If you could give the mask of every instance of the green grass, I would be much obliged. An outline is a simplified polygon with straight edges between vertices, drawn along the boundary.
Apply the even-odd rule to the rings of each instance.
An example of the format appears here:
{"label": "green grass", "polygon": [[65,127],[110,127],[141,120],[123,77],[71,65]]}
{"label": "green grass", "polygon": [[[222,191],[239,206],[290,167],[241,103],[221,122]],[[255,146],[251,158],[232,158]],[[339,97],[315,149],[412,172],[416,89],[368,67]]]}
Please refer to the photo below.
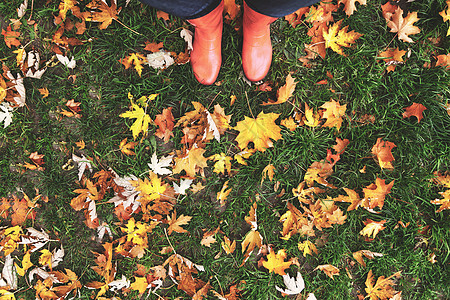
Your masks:
{"label": "green grass", "polygon": [[[133,68],[126,70],[119,60],[133,53],[144,53],[144,41],[164,42],[166,51],[184,52],[185,42],[178,36],[182,27],[194,29],[181,19],[171,17],[169,27],[156,17],[156,11],[133,0],[126,8],[125,1],[118,1],[122,9],[118,19],[131,30],[114,21],[106,30],[100,30],[96,23],[87,22],[87,31],[78,38],[86,42],[70,48],[67,55],[76,57],[77,67],[71,71],[60,64],[48,68],[42,79],[24,79],[27,95],[26,106],[15,110],[12,125],[0,129],[0,198],[25,193],[31,198],[39,194],[48,198],[48,202],[39,199],[35,220],[28,220],[23,226],[46,231],[54,240],[45,247],[50,250],[63,246],[66,254],[56,270],[70,269],[78,275],[82,284],[103,280],[91,267],[95,265],[95,252],[103,253],[102,243],[95,240],[96,232],[85,225],[83,212],[74,210],[70,204],[80,186],[77,167],[68,168],[72,154],[89,157],[93,162],[94,172],[111,168],[121,176],[132,175],[145,179],[151,155],[156,151],[159,157],[181,148],[182,131],[176,127],[172,140],[166,144],[154,136],[156,126],[150,126],[147,138],[137,140],[136,156],[126,156],[119,151],[119,144],[124,138],[133,139],[129,128],[133,121],[118,116],[129,109],[128,92],[137,98],[155,93],[160,94],[146,109],[152,118],[170,106],[176,120],[193,109],[191,102],[198,101],[212,112],[214,104],[220,104],[231,118],[231,125],[264,111],[280,114],[279,120],[292,115],[295,109],[288,103],[266,107],[259,104],[276,98],[276,90],[284,84],[286,76],[291,72],[297,83],[292,102],[301,107],[306,103],[316,110],[331,99],[347,105],[346,116],[341,129],[300,126],[293,133],[282,126],[282,138],[264,152],[257,152],[243,165],[233,162],[233,176],[214,173],[211,160],[205,170],[206,178],[197,177],[206,186],[202,191],[179,196],[175,208],[178,215],[193,216],[184,233],[174,233],[167,238],[162,224],[148,234],[149,246],[142,258],[128,258],[115,253],[113,260],[117,265],[116,280],[123,275],[132,281],[137,264],[153,267],[163,264],[170,254],[160,254],[161,248],[172,245],[177,253],[206,268],[194,277],[210,282],[215,291],[227,293],[232,285],[244,281],[241,299],[283,299],[274,286],[284,287],[282,277],[258,265],[262,255],[252,254],[244,266],[240,244],[251,227],[244,221],[253,203],[257,201],[258,231],[262,234],[264,244],[270,244],[275,251],[286,249],[288,259],[297,258],[300,266],[291,266],[287,272],[294,276],[298,270],[306,281],[303,296],[313,292],[318,299],[357,299],[357,294],[366,295],[365,284],[368,272],[372,270],[376,278],[403,271],[395,286],[404,299],[446,299],[450,297],[448,265],[450,261],[450,224],[448,211],[436,213],[438,206],[430,203],[445,189],[432,182],[434,172],[450,171],[450,117],[444,107],[450,99],[449,71],[442,67],[424,68],[425,63],[434,62],[434,56],[448,53],[450,38],[445,36],[449,25],[438,14],[446,7],[443,0],[410,2],[408,10],[418,12],[420,33],[412,37],[416,43],[400,42],[386,25],[379,6],[386,1],[369,1],[348,18],[340,8],[334,15],[334,20],[344,19],[343,25],[364,35],[351,47],[345,48],[346,58],[328,49],[326,58],[313,60],[311,68],[305,68],[298,59],[304,55],[304,44],[310,42],[305,23],[294,28],[281,18],[272,24],[273,62],[265,81],[272,81],[273,91],[261,92],[243,81],[240,57],[243,37],[228,24],[223,27],[223,64],[217,81],[220,85],[202,86],[195,80],[189,64],[176,66],[160,71],[145,67],[140,78]],[[318,197],[345,195],[344,187],[360,192],[378,178],[395,182],[379,215],[360,209],[348,212],[345,224],[316,231],[316,237],[309,239],[316,244],[319,255],[303,257],[296,245],[306,239],[298,234],[286,241],[281,239],[282,223],[278,220],[286,211],[287,201],[301,207],[292,194],[313,162],[323,160],[337,138],[349,139],[350,143],[327,180],[338,188]],[[58,13],[58,1],[35,0],[32,19],[36,21],[36,30],[22,19],[21,44],[39,52],[43,63],[54,59],[50,41],[57,29],[52,18]],[[223,152],[230,157],[240,151],[235,141],[238,131],[229,128],[219,142],[213,140],[206,145],[205,157]],[[393,142],[394,170],[382,170],[372,157],[371,150],[378,138]],[[120,228],[125,226],[114,214],[114,204],[102,202],[96,206],[99,219],[110,226],[115,240],[123,235]],[[386,73],[384,62],[376,58],[387,46],[408,51],[408,58],[392,72]],[[373,241],[367,241],[359,234],[366,219],[387,220],[385,227]],[[0,2],[0,18],[5,29],[22,0]],[[19,72],[13,51],[0,41],[0,59],[15,74]],[[169,299],[189,297],[167,278],[158,294]],[[81,103],[81,118],[61,118],[60,111],[71,98]],[[352,253],[363,249],[383,253],[383,257],[368,260],[366,269],[354,261]],[[402,119],[403,109],[415,102],[425,105],[424,117],[419,123],[415,117]],[[20,277],[16,298],[32,299],[35,295],[34,283]],[[27,170],[23,167],[32,151],[44,155],[44,171]],[[231,190],[225,207],[220,207],[215,196],[228,179]],[[218,228],[217,241],[208,248],[200,244],[204,231]],[[315,267],[330,263],[340,269],[340,275],[331,279]],[[225,235],[238,243],[233,255],[226,255],[220,247]],[[274,181],[261,181],[262,171],[269,163],[275,166]],[[116,294],[122,299],[141,299],[135,291]],[[80,291],[80,299],[88,299],[97,292],[83,287]],[[11,253],[17,263],[21,262],[24,252],[22,248]],[[374,117],[374,123],[362,124],[358,121],[366,114]],[[47,87],[51,95],[43,99],[37,89]],[[32,254],[32,263],[38,266],[38,252]],[[394,228],[399,221],[411,224],[407,227]],[[1,218],[1,225],[11,227],[10,220]],[[427,258],[433,253],[437,256],[434,265]],[[85,141],[86,147],[80,150],[75,143]],[[229,105],[232,94],[238,97],[234,105]],[[113,193],[109,190],[103,200],[112,199]],[[345,213],[348,204],[336,203]],[[328,79],[327,85],[316,85],[322,79]],[[428,233],[420,233],[424,226],[429,226]],[[115,294],[108,290],[105,296],[112,298]],[[429,40],[438,37],[439,45]],[[86,171],[85,176],[92,179],[92,173]],[[80,1],[82,8],[89,1]],[[143,214],[134,214],[138,221]],[[32,13],[29,7],[25,19]],[[158,299],[154,293],[149,299]]]}

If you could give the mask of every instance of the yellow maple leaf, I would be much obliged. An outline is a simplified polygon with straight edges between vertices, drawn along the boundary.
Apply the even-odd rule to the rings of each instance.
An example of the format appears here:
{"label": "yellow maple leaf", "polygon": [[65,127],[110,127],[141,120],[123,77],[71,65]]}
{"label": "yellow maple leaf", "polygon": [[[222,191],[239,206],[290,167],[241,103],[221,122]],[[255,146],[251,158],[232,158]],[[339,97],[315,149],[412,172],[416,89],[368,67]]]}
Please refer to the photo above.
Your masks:
{"label": "yellow maple leaf", "polygon": [[298,126],[296,122],[295,121],[291,115],[290,117],[289,117],[285,119],[281,120],[280,125],[282,125],[289,129],[291,131],[295,131],[295,130]]}
{"label": "yellow maple leaf", "polygon": [[140,178],[136,181],[132,181],[132,185],[136,187],[136,190],[141,192],[141,196],[147,200],[153,200],[158,199],[163,195],[167,188],[167,184],[164,184],[160,178],[154,173],[150,171],[149,175],[150,179],[150,182],[146,177],[143,182]]}
{"label": "yellow maple leaf", "polygon": [[245,238],[241,244],[242,248],[242,253],[246,252],[245,253],[245,257],[247,258],[257,245],[260,248],[262,245],[262,237],[260,233],[258,231],[254,230],[250,230],[245,237]]}
{"label": "yellow maple leaf", "polygon": [[369,270],[365,284],[366,285],[365,291],[369,294],[365,298],[369,297],[372,300],[378,300],[391,299],[398,292],[391,286],[395,284],[391,278],[401,276],[401,271],[397,272],[390,276],[386,278],[383,276],[379,277],[374,285],[375,280],[373,276],[372,270]]}
{"label": "yellow maple leaf", "polygon": [[228,187],[228,182],[230,181],[226,181],[223,185],[221,191],[220,190],[217,194],[217,200],[219,200],[220,204],[221,207],[225,205],[225,201],[227,198],[232,189],[227,189]]}
{"label": "yellow maple leaf", "polygon": [[336,267],[332,265],[328,264],[324,265],[320,265],[318,266],[313,270],[320,270],[324,272],[327,276],[334,280],[333,276],[338,275],[339,275],[339,269]]}
{"label": "yellow maple leaf", "polygon": [[147,58],[143,55],[139,53],[132,53],[131,55],[126,57],[123,59],[119,60],[125,67],[125,69],[127,69],[131,66],[134,65],[135,70],[137,71],[139,76],[141,77],[143,66],[142,64],[146,62],[147,60]]}
{"label": "yellow maple leaf", "polygon": [[146,113],[144,109],[138,105],[133,103],[131,103],[132,107],[132,110],[121,114],[120,117],[134,119],[136,119],[130,129],[131,129],[133,136],[135,140],[139,134],[139,133],[143,132],[144,136],[146,135],[148,128],[149,124],[152,123],[150,116]]}
{"label": "yellow maple leaf", "polygon": [[226,254],[230,254],[234,252],[236,247],[236,241],[231,242],[231,241],[228,237],[224,236],[224,241],[221,243],[222,247],[226,253]]}
{"label": "yellow maple leaf", "polygon": [[281,249],[275,254],[272,250],[267,256],[268,260],[263,262],[263,266],[269,270],[269,272],[273,272],[280,275],[286,275],[285,271],[283,271],[287,268],[289,268],[292,263],[292,259],[291,261],[284,261],[287,255],[285,249]]}
{"label": "yellow maple leaf", "polygon": [[273,102],[270,102],[262,103],[262,105],[267,105],[280,104],[286,102],[292,95],[295,90],[295,89],[297,82],[294,81],[294,78],[292,78],[291,74],[288,74],[286,78],[286,84],[279,88],[279,89],[277,93],[277,101]]}
{"label": "yellow maple leaf", "polygon": [[7,229],[3,232],[4,238],[2,242],[3,246],[2,252],[3,251],[5,256],[9,255],[10,254],[18,247],[18,243],[19,243],[23,234],[22,228],[18,225],[16,226],[7,228]]}
{"label": "yellow maple leaf", "polygon": [[273,179],[275,168],[276,167],[271,164],[269,164],[263,169],[262,173],[261,186],[266,177],[268,177],[271,182]]}
{"label": "yellow maple leaf", "polygon": [[438,192],[445,198],[432,200],[431,201],[432,204],[441,205],[437,211],[435,212],[440,212],[446,209],[450,209],[450,189],[447,190],[443,192]]}
{"label": "yellow maple leaf", "polygon": [[325,103],[320,107],[326,109],[323,113],[322,119],[323,118],[328,120],[321,126],[326,127],[336,127],[339,132],[339,130],[343,121],[342,117],[345,115],[346,106],[348,106],[346,104],[341,106],[338,102],[332,99],[332,100]]}
{"label": "yellow maple leaf", "polygon": [[305,105],[305,113],[303,119],[304,124],[310,127],[315,127],[319,125],[319,122],[320,116],[318,113],[314,113],[313,108],[309,108],[308,104],[306,102]]}
{"label": "yellow maple leaf", "polygon": [[375,238],[378,233],[385,228],[383,225],[384,224],[388,221],[384,220],[383,220],[379,222],[374,221],[370,219],[366,219],[368,220],[364,221],[365,226],[360,232],[361,235],[369,237],[372,236],[372,238]]}
{"label": "yellow maple leaf", "polygon": [[214,165],[214,169],[213,171],[218,174],[222,173],[224,175],[226,170],[228,173],[229,174],[231,170],[231,163],[232,157],[228,156],[227,156],[222,152],[222,153],[213,155],[208,158],[217,162]]}
{"label": "yellow maple leaf", "polygon": [[207,166],[207,158],[204,157],[203,154],[205,150],[201,148],[193,147],[192,149],[188,150],[184,155],[180,156],[174,158],[174,166],[172,171],[174,175],[175,174],[179,173],[184,170],[186,171],[186,175],[192,178],[195,177],[196,169],[199,168],[201,169]]}
{"label": "yellow maple leaf", "polygon": [[130,286],[130,287],[132,290],[136,290],[140,293],[138,294],[143,294],[146,290],[149,285],[147,281],[146,277],[133,277],[135,278],[135,282],[133,282]]}
{"label": "yellow maple leaf", "polygon": [[48,265],[51,270],[52,268],[52,254],[49,250],[45,249],[40,251],[42,253],[40,257],[39,258],[39,263],[43,266]]}
{"label": "yellow maple leaf", "polygon": [[[30,258],[31,254],[30,251],[27,251],[23,257],[22,260],[22,267],[18,267],[20,266],[16,263],[14,263],[18,274],[20,275],[18,276],[24,276],[27,269],[28,270],[33,265],[31,262]],[[1,296],[0,298],[1,300]]]}
{"label": "yellow maple leaf", "polygon": [[59,8],[59,15],[63,21],[66,17],[67,12],[74,7],[77,3],[77,1],[75,0],[61,0],[61,1],[58,8]]}
{"label": "yellow maple leaf", "polygon": [[168,233],[169,235],[174,231],[181,233],[187,232],[188,231],[181,227],[181,225],[186,225],[192,218],[191,216],[187,216],[181,215],[177,220],[176,215],[176,211],[175,211],[173,212],[172,213],[172,217],[170,217],[168,216],[169,225],[168,229]]}
{"label": "yellow maple leaf", "polygon": [[350,47],[358,38],[363,35],[354,31],[347,32],[348,26],[341,29],[340,28],[342,21],[342,19],[331,26],[327,31],[323,30],[323,35],[325,42],[325,47],[330,48],[337,53],[346,56],[341,47]]}
{"label": "yellow maple leaf", "polygon": [[242,149],[246,148],[249,142],[253,142],[256,150],[264,152],[268,148],[273,146],[272,138],[275,141],[282,138],[281,133],[281,128],[275,124],[275,120],[278,118],[279,114],[271,113],[266,114],[261,111],[255,119],[247,117],[242,121],[239,121],[234,129],[240,131],[236,139],[240,148]]}
{"label": "yellow maple leaf", "polygon": [[[444,22],[450,21],[450,1],[447,1],[447,6],[446,10],[444,10],[439,13],[441,17],[442,17]],[[450,26],[449,28],[446,35],[449,36],[450,34]]]}
{"label": "yellow maple leaf", "polygon": [[417,12],[411,12],[403,19],[403,11],[399,6],[395,11],[390,17],[390,19],[387,24],[388,27],[391,28],[391,32],[396,32],[398,35],[398,39],[410,43],[415,42],[408,36],[415,34],[420,33],[421,30],[416,26],[412,24],[419,20],[417,16]]}
{"label": "yellow maple leaf", "polygon": [[313,255],[312,252],[318,254],[317,248],[315,246],[311,241],[307,240],[301,243],[298,243],[298,247],[299,251],[303,251],[303,255],[305,258],[307,254],[311,255],[311,256]]}

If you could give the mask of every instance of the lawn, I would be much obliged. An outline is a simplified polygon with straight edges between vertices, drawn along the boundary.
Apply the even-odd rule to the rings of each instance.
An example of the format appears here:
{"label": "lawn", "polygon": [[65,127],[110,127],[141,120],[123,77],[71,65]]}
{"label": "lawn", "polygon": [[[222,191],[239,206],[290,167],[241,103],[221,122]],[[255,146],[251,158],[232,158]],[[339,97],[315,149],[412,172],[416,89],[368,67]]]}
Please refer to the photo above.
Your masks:
{"label": "lawn", "polygon": [[308,299],[450,299],[450,50],[450,1],[368,1],[351,12],[334,0],[277,20],[271,26],[273,57],[271,69],[263,81],[255,84],[245,80],[240,60],[242,39],[239,7],[231,6],[225,17],[222,48],[223,64],[216,83],[207,87],[196,82],[189,63],[188,42],[181,36],[194,27],[177,17],[166,15],[135,0],[102,1],[34,0],[13,0],[0,2],[0,59],[4,68],[0,77],[0,269],[0,299]]}

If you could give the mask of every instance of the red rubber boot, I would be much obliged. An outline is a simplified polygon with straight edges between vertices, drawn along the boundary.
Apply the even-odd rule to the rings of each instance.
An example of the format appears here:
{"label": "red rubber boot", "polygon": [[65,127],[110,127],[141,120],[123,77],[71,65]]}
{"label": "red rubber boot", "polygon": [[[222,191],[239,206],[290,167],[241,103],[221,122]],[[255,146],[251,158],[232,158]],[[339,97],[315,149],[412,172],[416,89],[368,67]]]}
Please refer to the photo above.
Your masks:
{"label": "red rubber boot", "polygon": [[194,75],[201,84],[210,85],[214,83],[218,75],[222,61],[221,52],[221,46],[223,23],[223,18],[222,14],[224,5],[222,1],[219,6],[203,17],[188,20],[189,23],[195,26],[194,40],[190,60]]}
{"label": "red rubber boot", "polygon": [[243,40],[242,59],[243,69],[246,76],[250,81],[260,81],[265,77],[269,70],[272,58],[272,46],[270,36],[270,24],[278,19],[276,18],[261,14],[251,9],[244,1],[243,28]]}

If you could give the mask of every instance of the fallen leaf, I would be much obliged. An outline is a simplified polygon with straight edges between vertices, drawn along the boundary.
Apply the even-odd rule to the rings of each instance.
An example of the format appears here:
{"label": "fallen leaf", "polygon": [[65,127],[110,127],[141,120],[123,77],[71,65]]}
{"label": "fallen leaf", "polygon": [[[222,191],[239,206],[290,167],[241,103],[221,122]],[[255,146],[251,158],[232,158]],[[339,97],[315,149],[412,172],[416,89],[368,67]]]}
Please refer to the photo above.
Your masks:
{"label": "fallen leaf", "polygon": [[385,141],[380,138],[378,138],[376,143],[372,148],[371,153],[376,156],[378,163],[382,169],[393,169],[392,161],[396,160],[395,159],[392,154],[391,150],[397,146],[393,143],[388,141]]}
{"label": "fallen leaf", "polygon": [[13,46],[20,46],[21,44],[19,40],[18,41],[18,37],[20,37],[20,32],[17,32],[12,30],[10,25],[9,25],[6,30],[2,29],[2,35],[4,36],[4,40],[6,44],[10,49],[12,45]]}
{"label": "fallen leaf", "polygon": [[162,113],[157,115],[156,116],[154,122],[158,127],[157,131],[155,133],[156,136],[164,140],[164,143],[167,143],[171,137],[175,136],[174,135],[172,131],[174,127],[174,122],[175,120],[172,114],[172,107],[168,107],[170,108],[164,108]]}
{"label": "fallen leaf", "polygon": [[424,105],[418,103],[414,103],[410,106],[405,108],[404,107],[405,111],[402,116],[404,117],[402,118],[408,118],[412,116],[414,116],[417,118],[418,122],[419,123],[423,117],[423,111],[427,109]]}
{"label": "fallen leaf", "polygon": [[296,278],[292,277],[291,278],[288,274],[282,275],[283,277],[284,284],[286,285],[287,289],[282,289],[277,286],[274,287],[283,294],[290,295],[296,295],[300,293],[305,287],[305,285],[304,281],[300,272],[297,272],[297,274]]}
{"label": "fallen leaf", "polygon": [[312,252],[316,253],[317,256],[318,252],[317,249],[315,246],[311,241],[307,240],[303,241],[305,242],[299,243],[298,242],[298,247],[299,251],[303,251],[303,255],[305,258],[307,254],[311,255],[311,256],[313,255]]}
{"label": "fallen leaf", "polygon": [[417,16],[417,12],[411,12],[403,19],[403,11],[399,6],[395,11],[390,17],[388,21],[387,26],[392,30],[389,32],[396,32],[398,35],[398,39],[402,41],[411,43],[415,42],[408,36],[420,33],[420,29],[416,26],[412,25],[419,20]]}
{"label": "fallen leaf", "polygon": [[119,148],[122,153],[126,155],[136,155],[135,152],[131,151],[133,150],[137,143],[135,142],[131,142],[127,143],[127,138],[126,138],[122,140],[119,145]]}
{"label": "fallen leaf", "polygon": [[172,211],[172,216],[167,218],[169,222],[168,232],[169,236],[173,231],[180,233],[184,233],[188,231],[181,227],[183,225],[187,225],[192,218],[191,216],[186,216],[182,215],[178,217],[178,220],[176,217],[176,211]]}
{"label": "fallen leaf", "polygon": [[345,116],[345,112],[347,105],[347,104],[341,106],[338,102],[332,99],[332,100],[325,103],[320,107],[324,109],[325,109],[322,116],[323,119],[327,119],[325,123],[321,126],[326,127],[336,127],[338,131],[339,131],[343,121],[342,117]]}
{"label": "fallen leaf", "polygon": [[394,281],[390,278],[402,276],[400,271],[386,278],[383,276],[379,277],[374,285],[375,280],[373,276],[372,270],[369,270],[365,284],[366,286],[365,290],[370,300],[377,300],[392,299],[395,295],[397,293],[392,286],[394,285]]}
{"label": "fallen leaf", "polygon": [[247,147],[249,142],[253,142],[256,150],[264,152],[268,148],[273,146],[272,138],[275,141],[282,138],[281,133],[281,128],[275,124],[275,120],[278,118],[279,114],[271,113],[265,114],[264,112],[260,112],[256,119],[245,117],[244,121],[239,121],[234,129],[240,131],[236,139],[240,148],[243,149]]}
{"label": "fallen leaf", "polygon": [[[442,17],[444,22],[445,22],[449,21],[450,23],[450,5],[448,0],[447,2],[447,6],[446,10],[444,10],[439,13],[441,17]],[[449,28],[446,35],[449,36],[450,34],[450,26]]]}
{"label": "fallen leaf", "polygon": [[173,174],[177,174],[184,170],[189,178],[194,178],[197,171],[197,169],[202,169],[207,166],[207,159],[203,155],[206,150],[196,147],[194,147],[189,150],[186,150],[186,152],[180,156],[174,157],[174,166],[172,170]]}
{"label": "fallen leaf", "polygon": [[138,135],[142,132],[144,136],[146,135],[148,128],[149,124],[153,122],[148,114],[146,114],[145,110],[141,107],[139,105],[135,104],[132,101],[131,106],[132,104],[132,110],[126,112],[121,114],[120,117],[125,118],[136,119],[130,129],[131,129],[133,136],[134,140],[136,139]]}
{"label": "fallen leaf", "polygon": [[325,265],[320,265],[315,268],[314,271],[316,270],[320,270],[324,272],[327,276],[334,280],[333,276],[338,275],[339,275],[339,269],[332,265],[327,264]]}
{"label": "fallen leaf", "polygon": [[144,50],[146,50],[152,52],[152,53],[157,52],[164,47],[163,42],[157,43],[153,42],[145,41],[145,46]]}
{"label": "fallen leaf", "polygon": [[383,220],[379,222],[374,221],[370,219],[367,219],[364,223],[365,226],[360,232],[361,235],[369,237],[372,236],[372,238],[375,238],[378,233],[386,227],[382,226],[387,222],[387,220]]}
{"label": "fallen leaf", "polygon": [[406,51],[404,50],[399,50],[398,47],[395,49],[390,48],[385,51],[381,52],[380,52],[378,56],[384,60],[382,61],[385,61],[387,67],[386,71],[390,72],[394,71],[396,67],[396,65],[400,64],[404,62],[403,57],[406,53]]}
{"label": "fallen leaf", "polygon": [[348,26],[341,29],[340,28],[342,21],[342,19],[331,26],[327,31],[323,31],[323,37],[325,41],[325,47],[330,48],[337,53],[346,56],[341,47],[350,47],[358,38],[363,35],[354,31],[347,32]]}
{"label": "fallen leaf", "polygon": [[369,250],[360,250],[352,253],[354,259],[364,267],[366,267],[366,264],[364,260],[363,261],[363,256],[364,256],[369,259],[373,259],[375,257],[382,257],[383,255],[383,254],[375,252],[373,252]]}
{"label": "fallen leaf", "polygon": [[286,275],[285,271],[283,271],[287,268],[289,268],[292,263],[292,261],[284,261],[287,255],[286,256],[286,251],[285,249],[281,249],[275,254],[272,250],[267,256],[268,261],[263,261],[263,266],[269,270],[269,272],[273,272],[280,275]]}
{"label": "fallen leaf", "polygon": [[143,68],[143,63],[147,63],[147,58],[143,55],[139,53],[132,53],[132,54],[122,59],[119,59],[119,62],[123,64],[127,70],[130,66],[134,65],[134,69],[138,72],[139,77],[141,77],[142,72]]}
{"label": "fallen leaf", "polygon": [[349,16],[353,14],[357,9],[356,8],[356,2],[359,2],[361,6],[362,5],[367,5],[366,0],[339,0],[337,5],[344,4],[344,10],[347,16]]}
{"label": "fallen leaf", "polygon": [[363,188],[364,198],[362,202],[362,206],[367,209],[373,209],[378,206],[381,210],[383,206],[386,195],[389,194],[394,183],[394,179],[387,185],[384,180],[377,177],[374,183],[371,184],[365,188]]}
{"label": "fallen leaf", "polygon": [[122,8],[117,8],[116,0],[111,0],[111,6],[107,5],[106,1],[95,0],[86,5],[87,8],[94,9],[90,12],[89,16],[85,18],[86,21],[99,22],[99,29],[105,29],[111,24],[113,20],[117,20],[120,12]]}
{"label": "fallen leaf", "polygon": [[225,205],[225,201],[230,193],[232,189],[230,187],[228,190],[228,181],[226,181],[223,185],[221,190],[218,192],[216,197],[219,202],[221,207],[222,207]]}
{"label": "fallen leaf", "polygon": [[447,70],[450,69],[450,53],[446,54],[448,55],[439,55],[435,57],[437,58],[436,67],[440,66],[445,67],[446,67]]}
{"label": "fallen leaf", "polygon": [[233,253],[235,251],[236,245],[236,241],[231,242],[229,238],[225,236],[224,235],[224,240],[221,244],[222,248],[223,248],[227,255]]}
{"label": "fallen leaf", "polygon": [[291,74],[288,74],[286,78],[286,82],[283,86],[278,89],[277,94],[277,101],[273,102],[270,102],[262,103],[262,105],[267,105],[280,104],[286,102],[292,95],[295,90],[295,89],[297,82],[294,81],[294,78],[292,78]]}

